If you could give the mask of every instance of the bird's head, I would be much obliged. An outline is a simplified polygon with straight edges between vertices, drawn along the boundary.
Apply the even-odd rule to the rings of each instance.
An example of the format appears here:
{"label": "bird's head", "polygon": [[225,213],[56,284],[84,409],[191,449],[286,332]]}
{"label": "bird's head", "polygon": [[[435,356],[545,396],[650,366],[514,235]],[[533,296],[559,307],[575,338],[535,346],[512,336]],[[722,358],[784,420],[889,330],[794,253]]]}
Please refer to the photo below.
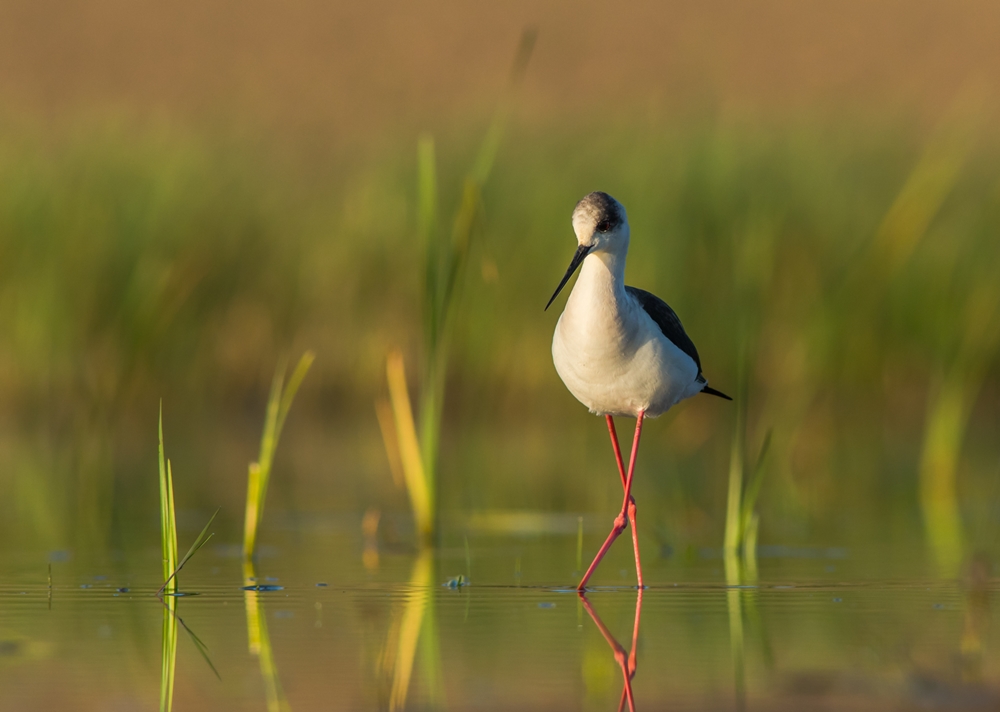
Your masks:
{"label": "bird's head", "polygon": [[591,192],[578,202],[573,212],[572,223],[580,247],[592,252],[604,251],[617,252],[628,247],[630,230],[625,209],[619,202],[605,192]]}
{"label": "bird's head", "polygon": [[546,306],[546,310],[588,254],[606,252],[623,256],[628,247],[630,231],[625,209],[621,204],[607,193],[597,191],[589,194],[578,202],[573,212],[572,223],[578,242],[578,248],[565,275]]}

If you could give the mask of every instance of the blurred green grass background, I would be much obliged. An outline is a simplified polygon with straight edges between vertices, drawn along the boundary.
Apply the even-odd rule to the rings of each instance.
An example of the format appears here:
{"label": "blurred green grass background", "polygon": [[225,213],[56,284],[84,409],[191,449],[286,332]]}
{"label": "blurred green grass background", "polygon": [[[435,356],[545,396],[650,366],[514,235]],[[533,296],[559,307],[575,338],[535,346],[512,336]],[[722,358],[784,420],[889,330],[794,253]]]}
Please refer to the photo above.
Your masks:
{"label": "blurred green grass background", "polygon": [[[884,86],[907,87],[906,69],[874,74],[870,82],[837,73],[836,61],[851,49],[837,45],[809,81],[811,105],[794,108],[795,77],[759,89],[751,102],[733,101],[737,60],[722,75],[677,71],[657,85],[652,68],[614,85],[610,69],[586,76],[595,59],[554,61],[569,39],[541,22],[538,57],[483,196],[485,217],[475,238],[452,345],[441,454],[439,506],[446,516],[497,509],[603,513],[618,486],[602,425],[573,401],[553,372],[548,345],[557,314],[541,311],[574,246],[568,215],[581,194],[604,189],[626,204],[634,231],[627,281],[663,296],[680,314],[716,387],[735,390],[741,352],[747,358],[750,452],[774,429],[769,472],[760,498],[761,543],[913,544],[929,531],[940,561],[954,562],[959,551],[995,547],[997,491],[1000,175],[990,94],[928,78],[905,104],[870,100]],[[6,65],[4,90],[18,99],[0,120],[0,532],[10,545],[125,547],[156,534],[147,521],[155,506],[155,405],[161,396],[177,469],[178,508],[208,512],[221,503],[220,522],[238,538],[246,463],[253,457],[274,364],[284,355],[315,349],[317,361],[290,419],[272,488],[274,507],[291,511],[407,511],[406,494],[392,484],[372,404],[384,391],[384,355],[401,346],[416,374],[421,329],[422,247],[418,238],[416,128],[430,128],[436,140],[442,216],[452,214],[461,197],[461,180],[485,129],[516,34],[483,47],[484,61],[462,69],[430,49],[422,69],[433,101],[384,88],[399,59],[363,66],[322,105],[303,102],[293,120],[280,95],[248,119],[246,96],[228,113],[225,93],[203,110],[219,78],[206,69],[196,92],[136,85],[148,67],[101,85],[102,70],[69,72],[64,60]],[[695,398],[650,427],[636,485],[649,536],[674,549],[721,544],[728,456],[736,410]],[[838,81],[855,80],[863,99],[836,107]],[[303,69],[299,63],[261,76],[260,92]],[[912,39],[929,20],[922,14],[899,31]],[[350,43],[318,66],[351,62]],[[460,89],[449,95],[441,67],[451,67]],[[762,50],[756,70],[764,76],[777,59]],[[561,104],[544,90],[563,77]],[[569,89],[594,86],[611,86],[583,96]],[[362,118],[351,118],[342,103],[354,101]],[[872,49],[871,66],[893,66]],[[685,101],[667,111],[674,90]]]}
{"label": "blurred green grass background", "polygon": [[[600,508],[606,444],[598,424],[567,397],[551,368],[548,346],[554,317],[540,309],[573,244],[567,217],[576,197],[595,186],[611,191],[629,207],[635,234],[628,279],[670,299],[697,341],[713,383],[734,386],[739,340],[750,342],[752,438],[775,426],[779,473],[768,487],[771,506],[795,510],[802,525],[879,529],[911,525],[925,415],[939,382],[962,357],[978,360],[967,405],[974,408],[964,462],[972,488],[987,486],[995,473],[991,397],[995,375],[997,185],[995,148],[980,137],[973,151],[951,145],[972,128],[950,125],[929,136],[874,127],[771,126],[712,118],[690,124],[624,125],[613,131],[514,130],[485,192],[486,220],[474,249],[455,339],[443,461],[443,508]],[[384,355],[393,344],[414,350],[420,333],[421,245],[415,240],[415,147],[404,143],[324,176],[269,155],[266,147],[223,143],[183,130],[116,125],[96,125],[54,139],[8,129],[2,165],[3,397],[8,425],[8,502],[43,520],[65,507],[112,507],[109,497],[130,496],[129,472],[147,459],[149,405],[163,392],[168,408],[191,412],[173,437],[179,445],[201,430],[253,425],[261,416],[269,369],[280,354],[303,344],[317,349],[316,375],[301,397],[319,440],[340,432],[364,432],[371,443],[321,445],[338,453],[316,473],[302,462],[299,478],[334,477],[338,508],[361,508],[384,485],[359,483],[388,471],[378,457],[372,397],[380,392]],[[717,519],[732,411],[696,398],[654,428],[649,451],[664,473],[645,482],[678,509]],[[440,167],[442,186],[457,186],[467,143],[460,136]],[[933,183],[898,210],[911,211],[885,227],[908,179]],[[945,186],[933,184],[941,166],[919,167],[942,159],[960,164]],[[909,240],[908,252],[889,263],[886,252]],[[242,472],[213,475],[235,486]],[[907,215],[930,212],[915,228]],[[103,508],[94,525],[113,520]]]}

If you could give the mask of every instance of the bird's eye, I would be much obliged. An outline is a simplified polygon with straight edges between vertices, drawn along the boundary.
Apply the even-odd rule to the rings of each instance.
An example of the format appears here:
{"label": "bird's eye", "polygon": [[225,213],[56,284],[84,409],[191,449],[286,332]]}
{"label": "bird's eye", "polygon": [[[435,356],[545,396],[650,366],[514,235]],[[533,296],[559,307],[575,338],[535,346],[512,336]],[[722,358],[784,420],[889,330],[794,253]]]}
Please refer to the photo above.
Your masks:
{"label": "bird's eye", "polygon": [[611,224],[609,220],[604,220],[599,222],[597,226],[597,230],[602,233],[608,232],[611,228]]}

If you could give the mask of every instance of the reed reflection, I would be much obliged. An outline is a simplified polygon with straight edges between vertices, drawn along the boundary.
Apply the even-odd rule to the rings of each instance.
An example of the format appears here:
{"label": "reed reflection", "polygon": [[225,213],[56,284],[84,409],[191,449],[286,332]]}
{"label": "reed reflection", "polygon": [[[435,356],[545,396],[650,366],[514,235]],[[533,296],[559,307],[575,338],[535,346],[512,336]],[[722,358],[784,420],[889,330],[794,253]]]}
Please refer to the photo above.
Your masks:
{"label": "reed reflection", "polygon": [[632,639],[630,651],[626,651],[613,635],[596,612],[582,590],[578,594],[585,609],[613,651],[614,657],[622,672],[624,683],[617,710],[622,712],[627,700],[629,712],[635,712],[635,704],[631,682],[635,675],[637,667],[637,642],[639,631],[642,604],[643,588],[639,587],[637,595]]}
{"label": "reed reflection", "polygon": [[421,674],[425,696],[424,705],[430,709],[443,709],[446,705],[440,653],[440,647],[433,584],[435,569],[432,549],[423,548],[415,561],[408,584],[406,600],[401,614],[390,627],[386,641],[379,659],[379,670],[391,680],[387,709],[391,711],[406,709],[410,690],[412,676],[419,656]]}
{"label": "reed reflection", "polygon": [[269,635],[264,604],[259,598],[261,588],[257,583],[257,578],[252,560],[246,558],[243,565],[244,583],[244,600],[246,615],[249,653],[258,659],[265,690],[266,704],[268,712],[290,712],[291,709],[281,686],[277,668],[274,659]]}
{"label": "reed reflection", "polygon": [[201,656],[218,680],[222,680],[208,653],[208,648],[178,614],[179,597],[175,594],[168,594],[164,596],[157,594],[157,598],[163,606],[161,657],[160,712],[172,712],[178,635],[178,624],[188,635]]}
{"label": "reed reflection", "polygon": [[160,712],[171,712],[172,708],[176,662],[177,638],[177,620],[176,611],[177,599],[171,596],[159,599],[164,606],[163,611],[161,646],[161,670],[160,701],[159,706]]}

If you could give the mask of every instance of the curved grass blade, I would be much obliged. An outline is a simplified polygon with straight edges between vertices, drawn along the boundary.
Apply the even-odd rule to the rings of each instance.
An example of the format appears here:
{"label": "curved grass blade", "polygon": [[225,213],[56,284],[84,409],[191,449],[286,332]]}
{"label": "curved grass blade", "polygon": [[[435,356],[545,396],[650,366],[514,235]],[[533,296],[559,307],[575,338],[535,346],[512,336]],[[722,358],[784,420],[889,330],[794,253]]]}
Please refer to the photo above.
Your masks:
{"label": "curved grass blade", "polygon": [[773,430],[769,429],[765,435],[759,454],[751,474],[750,480],[745,489],[743,496],[742,511],[740,519],[740,529],[743,543],[746,544],[757,500],[764,477],[765,472],[764,463],[769,450]]}
{"label": "curved grass blade", "polygon": [[274,454],[288,413],[297,392],[315,358],[314,352],[306,351],[301,357],[286,386],[284,380],[286,368],[284,360],[277,367],[270,391],[264,429],[262,435],[258,460],[249,465],[247,497],[245,509],[245,518],[243,551],[245,559],[251,557],[255,550],[257,530],[262,519]]}
{"label": "curved grass blade", "polygon": [[176,568],[170,575],[158,592],[158,595],[163,592],[168,583],[172,580],[193,556],[198,551],[215,535],[207,532],[219,512],[221,508],[218,508],[214,513]]}

